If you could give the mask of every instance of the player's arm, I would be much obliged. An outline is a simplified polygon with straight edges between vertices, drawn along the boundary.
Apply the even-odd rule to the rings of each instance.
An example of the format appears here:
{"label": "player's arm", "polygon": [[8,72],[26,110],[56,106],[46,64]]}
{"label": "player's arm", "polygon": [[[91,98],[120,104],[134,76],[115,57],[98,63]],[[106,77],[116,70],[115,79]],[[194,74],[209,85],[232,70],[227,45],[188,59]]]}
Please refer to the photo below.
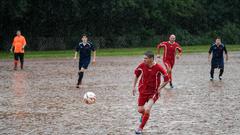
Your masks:
{"label": "player's arm", "polygon": [[13,52],[14,46],[15,45],[11,45],[10,52]]}
{"label": "player's arm", "polygon": [[178,52],[177,57],[176,55],[177,59],[181,58],[179,57],[182,56],[182,49],[179,44],[178,44],[176,48]]}
{"label": "player's arm", "polygon": [[135,74],[134,79],[132,92],[133,96],[135,96],[136,90],[136,86],[138,79],[138,78]]}
{"label": "player's arm", "polygon": [[22,38],[23,42],[22,50],[23,49],[24,49],[26,45],[26,40],[23,36],[23,40]]}
{"label": "player's arm", "polygon": [[160,71],[163,76],[164,80],[165,81],[161,84],[160,85],[158,89],[158,90],[159,96],[162,89],[163,88],[167,85],[169,81],[169,77],[166,71],[166,70],[161,67],[160,66]]}
{"label": "player's arm", "polygon": [[15,38],[14,37],[10,50],[10,52],[13,52],[15,42]]}
{"label": "player's arm", "polygon": [[208,52],[208,61],[210,62],[212,50],[212,46],[211,46]]}
{"label": "player's arm", "polygon": [[93,51],[93,56],[92,63],[95,64],[96,62],[96,50],[95,46],[91,43],[89,42],[91,46],[91,51]]}
{"label": "player's arm", "polygon": [[77,56],[80,49],[79,45],[78,44],[75,48],[74,60],[75,59],[77,59]]}
{"label": "player's arm", "polygon": [[227,62],[228,60],[228,53],[226,47],[224,45],[224,49],[223,47],[225,53],[226,59]]}
{"label": "player's arm", "polygon": [[138,81],[140,74],[141,76],[142,71],[140,67],[141,65],[137,67],[134,72],[135,76],[134,75],[133,87],[132,92],[133,96],[135,96],[136,90],[136,85]]}
{"label": "player's arm", "polygon": [[93,51],[93,63],[97,62],[96,61],[96,51],[97,50]]}
{"label": "player's arm", "polygon": [[164,46],[163,45],[161,42],[158,46],[157,44],[157,58],[160,58],[160,48]]}
{"label": "player's arm", "polygon": [[78,52],[76,51],[75,50],[74,59],[77,59],[77,56]]}

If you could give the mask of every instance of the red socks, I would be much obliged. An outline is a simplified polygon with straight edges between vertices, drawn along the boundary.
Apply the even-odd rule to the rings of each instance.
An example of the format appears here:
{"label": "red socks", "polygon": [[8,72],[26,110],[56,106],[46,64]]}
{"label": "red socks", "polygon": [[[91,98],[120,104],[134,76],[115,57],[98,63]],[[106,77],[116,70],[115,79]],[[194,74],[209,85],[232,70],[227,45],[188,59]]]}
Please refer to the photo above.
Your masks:
{"label": "red socks", "polygon": [[139,128],[143,129],[145,125],[149,118],[150,114],[148,113],[144,113],[144,114],[142,118],[142,122],[139,127]]}

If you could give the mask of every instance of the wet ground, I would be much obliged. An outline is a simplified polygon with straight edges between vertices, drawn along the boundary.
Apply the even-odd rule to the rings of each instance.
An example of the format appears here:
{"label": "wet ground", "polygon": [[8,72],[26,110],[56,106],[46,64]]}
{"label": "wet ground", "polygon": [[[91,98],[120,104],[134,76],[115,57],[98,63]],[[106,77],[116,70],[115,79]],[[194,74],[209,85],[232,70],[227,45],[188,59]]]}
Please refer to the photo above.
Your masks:
{"label": "wet ground", "polygon": [[[96,66],[91,65],[84,76],[83,86],[79,89],[75,88],[77,76],[77,63],[70,59],[50,59],[46,60],[40,59],[36,60],[26,59],[24,70],[13,71],[12,61],[6,60],[0,62],[0,134],[3,135],[103,135],[129,135],[134,134],[134,129],[137,128],[139,115],[137,112],[137,97],[133,97],[131,93],[133,74],[134,69],[142,59],[141,55],[140,57],[99,57]],[[150,118],[144,130],[144,135],[220,135],[240,135],[240,74],[239,70],[240,64],[240,53],[234,53],[230,55],[230,60],[225,65],[225,70],[223,80],[219,81],[217,76],[218,71],[215,72],[215,81],[209,82],[209,72],[210,68],[206,54],[194,54],[186,55],[176,62],[173,76],[175,88],[171,90],[168,85],[162,92],[161,97],[153,107]],[[83,94],[88,91],[93,91],[97,96],[97,102],[92,105],[87,105],[82,102]]]}

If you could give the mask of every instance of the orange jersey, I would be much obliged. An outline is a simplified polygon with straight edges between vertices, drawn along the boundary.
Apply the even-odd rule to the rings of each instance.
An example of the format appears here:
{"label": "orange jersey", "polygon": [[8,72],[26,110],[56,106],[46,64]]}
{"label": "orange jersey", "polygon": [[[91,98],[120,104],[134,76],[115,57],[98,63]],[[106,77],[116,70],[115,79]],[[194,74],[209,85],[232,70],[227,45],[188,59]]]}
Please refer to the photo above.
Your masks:
{"label": "orange jersey", "polygon": [[12,44],[14,48],[14,53],[24,53],[24,51],[23,46],[26,45],[26,41],[24,37],[25,36],[15,36]]}

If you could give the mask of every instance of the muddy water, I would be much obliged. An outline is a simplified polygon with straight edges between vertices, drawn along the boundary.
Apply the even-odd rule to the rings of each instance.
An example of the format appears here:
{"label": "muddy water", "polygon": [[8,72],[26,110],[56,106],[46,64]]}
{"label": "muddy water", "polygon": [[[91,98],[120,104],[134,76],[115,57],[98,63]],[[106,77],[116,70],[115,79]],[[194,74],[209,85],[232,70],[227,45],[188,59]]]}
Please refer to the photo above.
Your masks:
{"label": "muddy water", "polygon": [[[0,61],[0,134],[3,135],[103,135],[125,135],[134,134],[134,130],[139,123],[136,102],[138,97],[133,97],[131,93],[133,74],[133,70],[141,60],[141,57],[100,57],[95,66],[91,65],[84,76],[83,85],[80,89],[75,88],[77,77],[77,63],[70,59],[46,60],[41,59],[37,60],[26,60],[25,66],[24,70],[12,71],[12,61]],[[240,134],[240,74],[239,70],[240,62],[240,57],[239,53],[234,53],[230,55],[230,59],[225,65],[225,70],[223,80],[219,81],[217,77],[218,71],[215,72],[215,81],[209,82],[209,73],[210,67],[205,54],[196,54],[186,55],[176,62],[174,69],[173,81],[176,88],[170,89],[168,85],[162,92],[161,97],[153,107],[150,118],[144,130],[144,135],[156,135],[161,134],[166,135],[214,135],[221,134],[236,135]],[[82,102],[83,94],[88,91],[93,91],[97,96],[97,103],[92,105],[87,105]]]}

